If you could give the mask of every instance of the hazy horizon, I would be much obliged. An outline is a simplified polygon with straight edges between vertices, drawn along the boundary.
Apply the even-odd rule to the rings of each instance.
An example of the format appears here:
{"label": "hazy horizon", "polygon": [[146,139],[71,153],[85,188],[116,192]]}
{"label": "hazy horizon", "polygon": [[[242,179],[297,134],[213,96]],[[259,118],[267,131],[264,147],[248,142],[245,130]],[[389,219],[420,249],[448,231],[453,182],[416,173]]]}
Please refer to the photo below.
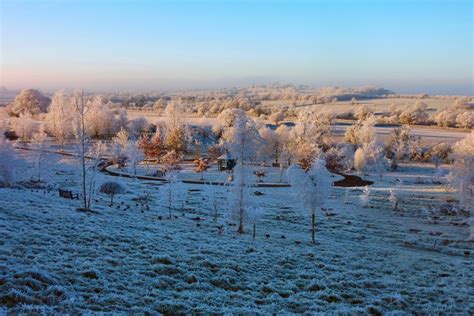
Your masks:
{"label": "hazy horizon", "polygon": [[383,3],[375,1],[264,1],[256,3],[248,1],[158,1],[6,1],[1,4],[1,85],[9,89],[34,88],[50,91],[80,87],[95,91],[132,91],[219,88],[276,82],[311,85],[315,87],[334,86],[352,87],[370,85],[381,86],[399,93],[457,94],[473,95],[473,6],[471,1],[388,1]]}

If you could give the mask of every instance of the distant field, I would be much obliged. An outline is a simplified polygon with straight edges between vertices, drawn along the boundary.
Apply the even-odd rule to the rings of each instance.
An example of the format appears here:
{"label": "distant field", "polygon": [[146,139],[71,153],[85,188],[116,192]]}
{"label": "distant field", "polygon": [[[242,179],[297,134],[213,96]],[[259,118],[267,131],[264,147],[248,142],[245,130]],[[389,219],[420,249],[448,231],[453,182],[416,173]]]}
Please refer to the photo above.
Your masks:
{"label": "distant field", "polygon": [[[356,109],[362,105],[367,105],[375,112],[387,111],[394,103],[399,108],[410,106],[420,99],[409,98],[383,98],[381,99],[371,99],[359,100],[356,105],[349,101],[339,101],[334,104],[319,104],[315,106],[335,111],[339,113],[351,111]],[[443,109],[454,103],[454,100],[448,99],[449,100],[431,98],[422,99],[420,100],[427,104],[430,110],[436,110]],[[271,101],[263,101],[262,105],[270,107],[277,106],[286,106],[291,105],[291,101],[285,100],[273,100]],[[304,103],[298,102],[297,106],[305,105],[309,105],[309,102]]]}
{"label": "distant field", "polygon": [[[467,130],[451,128],[442,128],[434,126],[411,126],[411,135],[420,137],[423,145],[430,145],[443,142],[457,141],[465,137],[469,131]],[[156,112],[129,110],[127,116],[131,119],[138,117],[143,116],[151,123],[162,123],[167,119],[160,114]],[[186,123],[194,125],[214,125],[218,123],[218,118],[202,118],[195,116],[186,116],[182,118]],[[354,122],[347,120],[335,120],[332,127],[333,133],[333,137],[339,138],[343,136],[346,128]],[[379,140],[384,141],[392,132],[396,127],[382,126],[376,128],[376,135]],[[358,107],[348,104],[336,104],[335,107]],[[331,105],[325,105],[328,109]],[[383,111],[380,107],[377,111]],[[268,121],[263,121],[266,123],[271,123]]]}
{"label": "distant field", "polygon": [[[435,126],[412,126],[412,135],[421,137],[422,143],[428,145],[442,142],[457,141],[463,138],[470,131],[461,129],[447,128],[439,128]],[[315,105],[324,108],[333,110],[337,113],[345,112],[356,109],[362,104],[366,104],[373,109],[374,112],[382,112],[386,110],[394,103],[398,106],[402,107],[406,104],[413,104],[418,99],[375,99],[365,100],[357,105],[352,105],[351,102],[338,102],[335,104],[327,104]],[[150,111],[128,110],[128,118],[132,119],[143,116],[151,123],[162,123],[167,119],[158,112]],[[183,118],[188,124],[197,125],[214,125],[218,123],[218,118],[201,118],[194,115],[189,115]],[[352,122],[345,120],[336,120],[333,127],[334,137],[342,137],[345,130]],[[441,109],[451,104],[453,100],[423,99],[431,108]],[[376,127],[376,133],[379,140],[385,140],[389,134],[393,131],[394,127]],[[0,124],[8,118],[5,109],[0,108]],[[273,105],[279,104],[281,105],[288,104],[287,101],[281,100],[272,102]]]}

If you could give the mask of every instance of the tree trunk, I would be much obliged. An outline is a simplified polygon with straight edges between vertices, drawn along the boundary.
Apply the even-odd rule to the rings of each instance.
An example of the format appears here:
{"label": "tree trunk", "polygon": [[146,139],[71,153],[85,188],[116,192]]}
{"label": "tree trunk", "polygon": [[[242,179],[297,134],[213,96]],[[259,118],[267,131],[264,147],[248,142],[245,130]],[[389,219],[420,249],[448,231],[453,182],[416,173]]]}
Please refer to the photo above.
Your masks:
{"label": "tree trunk", "polygon": [[80,118],[79,134],[78,137],[82,171],[82,187],[83,195],[84,211],[89,209],[87,201],[87,197],[86,178],[87,177],[86,162],[85,144],[86,140],[85,117],[84,97],[84,93],[82,90],[81,92],[79,101],[76,96],[76,109],[78,110]]}
{"label": "tree trunk", "polygon": [[[81,139],[81,154],[82,174],[82,182],[84,210],[88,210],[87,199],[86,180],[86,164],[84,154],[85,156],[85,148],[84,139]],[[83,118],[82,121],[83,122],[84,122]],[[85,136],[81,136],[82,138]]]}
{"label": "tree trunk", "polygon": [[239,224],[238,228],[237,233],[242,234],[244,233],[244,230],[242,221],[239,220]]}
{"label": "tree trunk", "polygon": [[[243,224],[244,216],[244,208],[243,201],[244,195],[243,178],[243,172],[242,172],[240,181],[242,182],[238,184],[240,186],[239,195],[239,224],[238,231],[236,231],[240,234],[244,233],[244,228]],[[241,170],[243,169],[243,165],[242,164]]]}
{"label": "tree trunk", "polygon": [[253,223],[253,239],[255,239],[256,235],[256,223]]}
{"label": "tree trunk", "polygon": [[317,243],[315,241],[315,213],[313,209],[312,218],[312,242],[313,244]]}
{"label": "tree trunk", "polygon": [[169,219],[171,219],[172,215],[171,207],[172,201],[172,197],[171,188],[168,189],[170,190],[169,197]]}

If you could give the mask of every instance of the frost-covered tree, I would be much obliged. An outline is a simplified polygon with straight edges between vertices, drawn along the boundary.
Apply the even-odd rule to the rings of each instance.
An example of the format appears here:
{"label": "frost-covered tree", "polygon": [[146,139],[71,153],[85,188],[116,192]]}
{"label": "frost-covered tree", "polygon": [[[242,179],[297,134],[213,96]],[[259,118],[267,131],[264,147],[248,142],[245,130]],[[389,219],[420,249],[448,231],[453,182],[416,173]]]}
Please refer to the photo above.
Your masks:
{"label": "frost-covered tree", "polygon": [[39,123],[34,120],[30,114],[20,114],[19,118],[13,118],[10,120],[11,126],[16,135],[18,136],[21,141],[25,142],[30,140],[35,132],[37,132]]}
{"label": "frost-covered tree", "polygon": [[262,144],[259,149],[259,156],[263,158],[263,160],[272,160],[278,164],[280,156],[281,150],[282,145],[280,141],[277,133],[271,129],[266,127],[259,128],[260,137],[263,139]]}
{"label": "frost-covered tree", "polygon": [[117,114],[116,121],[116,130],[125,129],[127,128],[128,124],[128,115],[126,110],[124,109],[119,109]]}
{"label": "frost-covered tree", "polygon": [[248,217],[247,221],[251,224],[252,224],[253,229],[252,230],[252,236],[254,240],[256,238],[257,226],[257,221],[262,217],[263,213],[263,209],[259,207],[254,206],[250,208],[248,212]]}
{"label": "frost-covered tree", "polygon": [[182,161],[183,157],[182,155],[174,151],[169,151],[162,157],[162,161],[164,164],[164,171],[175,170],[179,170],[181,169],[179,165],[180,162]]}
{"label": "frost-covered tree", "polygon": [[365,172],[366,163],[365,154],[363,148],[359,148],[355,151],[354,156],[354,167],[358,172],[360,174],[364,174]]}
{"label": "frost-covered tree", "polygon": [[118,166],[123,166],[125,163],[127,159],[127,152],[129,144],[130,144],[129,139],[129,134],[125,129],[121,129],[112,139],[112,144],[111,142],[112,150],[112,158],[114,162],[115,163],[120,165]]}
{"label": "frost-covered tree", "polygon": [[434,118],[434,119],[438,126],[445,127],[451,127],[472,128],[474,123],[474,113],[471,111],[469,111],[469,104],[466,98],[458,98],[453,105],[450,106],[443,110],[438,111]]}
{"label": "frost-covered tree", "polygon": [[365,144],[357,149],[354,154],[354,167],[358,172],[359,174],[366,175],[369,170],[373,170],[379,173],[383,172],[384,164],[384,159],[383,155],[382,146],[374,142],[370,142],[372,143]]}
{"label": "frost-covered tree", "polygon": [[472,216],[471,216],[468,221],[469,229],[469,235],[467,240],[470,241],[474,241],[474,217]]}
{"label": "frost-covered tree", "polygon": [[188,139],[189,139],[187,127],[180,119],[176,118],[172,118],[167,121],[165,126],[164,135],[164,140],[167,150],[174,151],[183,154],[187,152],[188,146]]}
{"label": "frost-covered tree", "polygon": [[385,161],[383,151],[383,145],[380,143],[374,141],[369,143],[364,144],[362,148],[365,158],[366,172],[370,170],[379,173],[383,172],[383,169],[385,165]]}
{"label": "frost-covered tree", "polygon": [[364,207],[367,207],[369,201],[370,195],[370,190],[368,186],[366,185],[364,188],[360,197],[361,202]]}
{"label": "frost-covered tree", "polygon": [[290,128],[285,125],[280,125],[276,130],[277,137],[279,141],[280,147],[280,155],[279,160],[280,166],[282,169],[284,165],[288,165],[288,167],[291,163],[292,152],[293,146],[290,137]]}
{"label": "frost-covered tree", "polygon": [[16,96],[12,106],[11,111],[13,115],[18,116],[21,114],[27,114],[34,115],[46,112],[50,102],[50,99],[46,97],[40,92],[38,90],[30,89],[26,89],[21,91],[19,95]]}
{"label": "frost-covered tree", "polygon": [[451,143],[445,142],[447,143],[440,143],[435,145],[430,148],[427,154],[427,157],[431,158],[431,162],[432,160],[434,164],[435,162],[435,168],[437,168],[436,164],[439,164],[443,162],[448,164],[449,160],[449,156],[452,152],[452,147]]}
{"label": "frost-covered tree", "polygon": [[126,152],[125,153],[127,162],[132,166],[133,173],[136,178],[137,172],[137,166],[139,162],[143,160],[145,156],[139,145],[138,141],[134,140],[129,140],[126,148]]}
{"label": "frost-covered tree", "polygon": [[87,177],[86,181],[88,182],[88,190],[87,201],[88,209],[91,208],[93,196],[95,195],[96,185],[96,177],[99,171],[99,164],[103,155],[107,150],[106,144],[102,141],[96,141],[93,145],[89,147],[87,154]]}
{"label": "frost-covered tree", "polygon": [[117,182],[111,181],[107,181],[100,186],[99,191],[109,196],[110,196],[111,200],[110,201],[110,205],[113,205],[113,200],[115,195],[122,194],[126,193],[126,190],[124,186]]}
{"label": "frost-covered tree", "polygon": [[466,112],[462,112],[456,116],[456,126],[460,128],[470,129],[474,128],[474,112],[472,111],[464,111]]}
{"label": "frost-covered tree", "polygon": [[261,142],[260,136],[253,120],[247,117],[243,111],[239,109],[232,126],[226,128],[223,134],[223,139],[227,148],[229,148],[232,154],[237,160],[237,166],[234,170],[233,190],[231,190],[230,199],[230,213],[232,218],[238,220],[238,233],[244,233],[244,224],[248,215],[251,206],[251,193],[248,192],[248,181],[246,178],[247,174],[245,171],[246,167],[246,163],[254,159],[257,151],[258,146]]}
{"label": "frost-covered tree", "polygon": [[357,121],[355,124],[347,128],[344,137],[345,141],[350,144],[356,145],[360,145],[369,143],[375,140],[375,128],[376,120],[375,116],[371,115],[362,120]]}
{"label": "frost-covered tree", "polygon": [[19,170],[24,170],[24,164],[23,160],[18,157],[15,153],[14,149],[11,143],[5,139],[0,134],[0,187],[8,187],[17,181],[18,177],[17,178]]}
{"label": "frost-covered tree", "polygon": [[74,136],[74,130],[72,122],[73,122],[75,110],[71,101],[71,97],[63,91],[58,91],[53,97],[48,113],[46,117],[46,128],[49,133],[57,139],[55,140],[63,146],[66,144],[67,140]]}
{"label": "frost-covered tree", "polygon": [[292,190],[298,198],[303,201],[305,207],[309,208],[311,212],[312,242],[315,243],[315,234],[316,228],[315,224],[316,218],[316,212],[317,208],[323,208],[328,197],[332,186],[332,181],[329,172],[326,167],[325,161],[321,159],[316,159],[314,163],[310,169],[306,171],[301,168],[297,165],[290,166],[287,171],[287,176]]}
{"label": "frost-covered tree", "polygon": [[279,110],[275,110],[268,118],[273,124],[277,125],[282,121],[285,119],[285,110],[283,109],[277,109]]}
{"label": "frost-covered tree", "polygon": [[88,100],[88,107],[89,109],[85,119],[88,132],[90,136],[95,137],[109,137],[117,132],[117,121],[114,113],[107,105],[103,96],[97,95]]}
{"label": "frost-covered tree", "polygon": [[298,116],[298,122],[294,128],[292,128],[289,136],[289,140],[291,144],[291,148],[292,160],[307,168],[312,165],[319,153],[325,142],[326,137],[330,135],[330,124],[333,117],[332,113],[331,113],[314,109],[310,110],[301,111]]}
{"label": "frost-covered tree", "polygon": [[210,208],[212,212],[213,222],[217,222],[219,215],[219,210],[222,204],[221,196],[222,192],[218,189],[221,186],[213,185],[210,183],[206,185],[205,194],[207,195],[207,199],[209,204],[209,208]]}
{"label": "frost-covered tree", "polygon": [[373,142],[375,138],[375,128],[376,120],[375,116],[369,116],[363,121],[361,126],[358,132],[358,136],[359,142],[363,144],[367,144]]}
{"label": "frost-covered tree", "polygon": [[340,172],[349,172],[353,168],[354,164],[354,147],[350,145],[341,144],[336,147],[332,147],[328,149],[325,153],[326,167],[330,170]]}
{"label": "frost-covered tree", "polygon": [[87,129],[86,122],[86,116],[89,110],[84,98],[84,91],[78,91],[74,93],[72,99],[72,103],[75,109],[76,115],[74,123],[73,121],[75,135],[77,146],[77,154],[80,162],[82,183],[83,206],[83,210],[86,211],[90,210],[90,200],[88,199],[87,188],[87,178],[88,174],[87,167],[87,153],[88,147],[90,140]]}
{"label": "frost-covered tree", "polygon": [[388,199],[392,207],[393,212],[394,211],[399,211],[400,209],[400,201],[402,196],[402,192],[401,188],[402,184],[402,180],[398,179],[397,178],[394,188],[390,190],[390,193]]}
{"label": "frost-covered tree", "polygon": [[129,133],[131,137],[135,138],[139,138],[143,133],[147,131],[149,124],[146,118],[142,116],[141,116],[129,121],[128,126]]}
{"label": "frost-covered tree", "polygon": [[258,211],[254,202],[254,198],[252,190],[246,178],[246,174],[243,169],[243,165],[239,163],[234,169],[233,183],[229,191],[229,197],[228,201],[229,205],[229,218],[238,222],[238,233],[244,233],[244,224],[253,224],[254,211]]}
{"label": "frost-covered tree", "polygon": [[172,102],[167,107],[165,111],[166,119],[165,123],[163,136],[166,147],[170,151],[174,151],[180,154],[186,153],[189,136],[188,128],[182,118],[184,112],[184,108],[176,103]]}
{"label": "frost-covered tree", "polygon": [[418,100],[414,105],[413,107],[409,107],[402,112],[399,117],[400,123],[405,124],[413,125],[414,124],[426,124],[429,117],[427,110],[428,107],[427,104],[422,101]]}
{"label": "frost-covered tree", "polygon": [[410,152],[417,151],[413,149],[412,143],[417,141],[411,135],[411,130],[409,126],[403,126],[400,128],[394,129],[390,136],[389,140],[387,141],[385,149],[388,158],[393,158],[396,160],[404,160],[410,157]]}
{"label": "frost-covered tree", "polygon": [[457,142],[453,147],[453,152],[452,157],[454,160],[454,167],[449,178],[450,178],[452,187],[456,188],[459,195],[460,207],[470,213],[474,202],[474,132],[472,132],[463,139]]}
{"label": "frost-covered tree", "polygon": [[38,181],[41,181],[42,164],[43,160],[44,152],[46,148],[46,140],[47,136],[45,132],[44,133],[44,128],[45,127],[41,126],[39,132],[34,134],[32,137],[31,141],[32,149],[34,150],[34,154],[35,166],[37,178]]}
{"label": "frost-covered tree", "polygon": [[390,189],[389,199],[388,197],[388,199],[392,207],[392,210],[397,211],[398,209],[399,197],[398,199],[397,191],[393,189]]}
{"label": "frost-covered tree", "polygon": [[451,107],[454,109],[468,109],[469,107],[469,102],[468,97],[457,97],[455,100],[454,104]]}
{"label": "frost-covered tree", "polygon": [[136,175],[136,168],[137,164],[145,158],[142,148],[142,144],[140,140],[130,139],[129,133],[126,130],[122,129],[112,138],[112,155],[113,161],[122,167],[127,163],[131,164],[134,175]]}
{"label": "frost-covered tree", "polygon": [[178,175],[179,170],[175,169],[167,169],[165,176],[166,183],[163,187],[162,191],[163,197],[166,202],[169,214],[169,219],[173,218],[172,217],[172,212],[173,206],[176,202],[177,197],[180,192],[180,188],[181,184]]}
{"label": "frost-covered tree", "polygon": [[354,113],[355,117],[360,121],[364,121],[365,120],[369,117],[373,115],[373,111],[366,105],[363,105],[356,109],[356,110]]}

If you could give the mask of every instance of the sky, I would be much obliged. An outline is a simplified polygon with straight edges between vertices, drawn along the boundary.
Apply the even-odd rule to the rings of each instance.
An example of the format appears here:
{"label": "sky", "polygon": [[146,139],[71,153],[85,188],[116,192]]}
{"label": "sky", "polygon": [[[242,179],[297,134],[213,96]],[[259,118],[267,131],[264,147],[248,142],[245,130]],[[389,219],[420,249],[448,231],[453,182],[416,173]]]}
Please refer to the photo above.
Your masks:
{"label": "sky", "polygon": [[474,0],[436,0],[377,0],[253,1],[213,1],[75,0],[1,0],[0,17],[1,39],[0,46],[1,72],[0,85],[10,89],[31,88],[53,91],[61,89],[82,88],[95,91],[129,91],[218,88],[277,82],[311,85],[315,87],[332,86],[352,87],[370,85],[381,86],[402,93],[459,94],[474,95],[473,34]]}

